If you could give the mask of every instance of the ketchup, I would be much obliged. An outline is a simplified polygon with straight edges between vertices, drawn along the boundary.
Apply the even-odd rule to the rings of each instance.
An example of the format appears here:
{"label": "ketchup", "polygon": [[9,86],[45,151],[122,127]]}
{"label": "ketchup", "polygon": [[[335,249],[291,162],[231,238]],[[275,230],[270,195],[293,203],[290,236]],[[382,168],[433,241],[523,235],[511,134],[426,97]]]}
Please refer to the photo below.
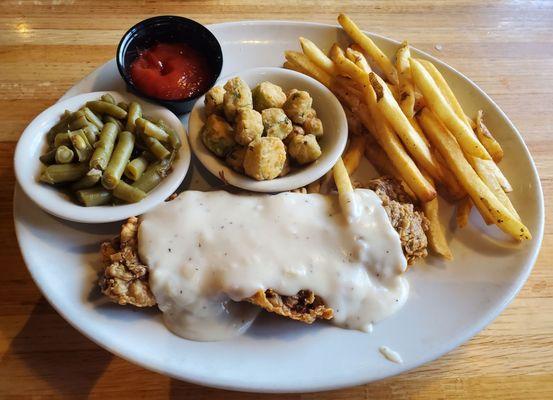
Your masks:
{"label": "ketchup", "polygon": [[205,55],[185,43],[159,43],[139,53],[138,57],[133,61],[130,67],[130,75],[135,86],[146,94],[153,97],[166,100],[176,100],[193,97],[207,90],[212,74],[211,68]]}

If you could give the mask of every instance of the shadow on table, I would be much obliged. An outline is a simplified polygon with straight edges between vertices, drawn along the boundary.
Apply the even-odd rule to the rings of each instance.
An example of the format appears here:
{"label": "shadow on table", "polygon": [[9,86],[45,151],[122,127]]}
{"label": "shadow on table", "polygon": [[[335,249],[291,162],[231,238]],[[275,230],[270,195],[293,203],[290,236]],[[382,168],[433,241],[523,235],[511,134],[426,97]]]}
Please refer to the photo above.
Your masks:
{"label": "shadow on table", "polygon": [[64,321],[48,303],[42,298],[35,306],[26,323],[11,343],[2,360],[15,358],[32,371],[35,377],[41,379],[62,397],[72,398],[86,396],[91,390],[100,376],[104,373],[113,356],[108,352],[100,348]]}

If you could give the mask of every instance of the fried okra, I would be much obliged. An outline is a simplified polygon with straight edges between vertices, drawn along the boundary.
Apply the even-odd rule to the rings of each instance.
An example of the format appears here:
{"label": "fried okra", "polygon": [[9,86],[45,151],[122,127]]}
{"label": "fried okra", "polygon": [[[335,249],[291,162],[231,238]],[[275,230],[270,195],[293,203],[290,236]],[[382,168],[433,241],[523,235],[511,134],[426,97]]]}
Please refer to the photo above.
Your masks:
{"label": "fried okra", "polygon": [[238,146],[228,153],[225,160],[227,164],[234,170],[238,172],[243,173],[245,168],[243,167],[245,155],[247,147]]}
{"label": "fried okra", "polygon": [[206,93],[204,101],[205,106],[205,110],[206,116],[213,114],[223,115],[223,105],[225,90],[219,86],[215,86]]}
{"label": "fried okra", "polygon": [[224,113],[228,121],[233,121],[236,115],[238,109],[245,108],[252,108],[253,106],[251,89],[240,77],[236,77],[229,80],[224,86],[225,92],[223,102]]}
{"label": "fried okra", "polygon": [[302,136],[298,135],[294,136],[290,142],[288,146],[288,151],[291,157],[300,164],[306,164],[314,161],[321,156],[321,149],[319,145],[315,136],[311,134],[307,134]]}
{"label": "fried okra", "polygon": [[304,91],[292,90],[283,106],[283,109],[286,114],[294,123],[299,124],[303,124],[308,116],[310,116],[313,101],[311,97],[308,92]]}
{"label": "fried okra", "polygon": [[223,118],[215,114],[212,114],[208,117],[202,133],[202,139],[204,144],[207,148],[218,156],[221,157],[225,156],[236,144],[234,137],[233,127]]}
{"label": "fried okra", "polygon": [[303,125],[303,128],[306,134],[312,134],[316,137],[321,137],[323,134],[323,126],[322,121],[318,118],[314,117],[312,118],[306,119],[306,120]]}
{"label": "fried okra", "polygon": [[270,108],[262,111],[262,120],[266,136],[271,137],[276,137],[280,139],[285,139],[292,130],[292,123],[283,110],[279,108]]}
{"label": "fried okra", "polygon": [[281,87],[270,82],[265,81],[257,85],[253,90],[253,105],[254,109],[260,112],[265,109],[272,108],[282,108],[282,107],[286,100],[286,95]]}
{"label": "fried okra", "polygon": [[293,125],[292,131],[291,131],[287,137],[283,140],[286,145],[289,145],[290,142],[294,136],[299,135],[305,135],[305,132],[302,126],[298,125]]}
{"label": "fried okra", "polygon": [[246,174],[251,177],[257,180],[267,180],[276,178],[282,172],[286,159],[286,148],[282,141],[276,137],[261,137],[253,141],[248,145],[245,156],[243,165]]}
{"label": "fried okra", "polygon": [[247,108],[244,108],[237,111],[235,122],[235,141],[241,145],[247,145],[255,139],[261,137],[264,129],[264,127],[261,114],[255,110]]}

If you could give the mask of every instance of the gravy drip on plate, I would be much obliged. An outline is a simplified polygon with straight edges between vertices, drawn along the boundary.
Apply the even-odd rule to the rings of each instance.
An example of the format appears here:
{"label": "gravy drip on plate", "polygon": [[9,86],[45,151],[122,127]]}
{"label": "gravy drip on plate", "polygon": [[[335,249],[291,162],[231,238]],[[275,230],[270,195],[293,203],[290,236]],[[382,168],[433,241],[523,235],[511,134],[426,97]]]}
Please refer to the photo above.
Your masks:
{"label": "gravy drip on plate", "polygon": [[334,312],[333,323],[341,327],[369,331],[372,323],[387,317],[402,307],[409,294],[408,282],[401,274],[407,266],[398,234],[393,228],[377,195],[370,190],[360,189],[353,192],[360,212],[349,223],[342,213],[337,195],[283,193],[275,195],[233,195],[223,191],[207,192],[185,191],[172,201],[164,203],[143,216],[139,232],[139,251],[141,259],[150,267],[150,285],[168,327],[178,335],[195,340],[219,340],[235,336],[245,331],[257,315],[257,308],[247,303],[235,303],[251,296],[259,290],[272,289],[282,295],[294,295],[302,289],[313,290]]}

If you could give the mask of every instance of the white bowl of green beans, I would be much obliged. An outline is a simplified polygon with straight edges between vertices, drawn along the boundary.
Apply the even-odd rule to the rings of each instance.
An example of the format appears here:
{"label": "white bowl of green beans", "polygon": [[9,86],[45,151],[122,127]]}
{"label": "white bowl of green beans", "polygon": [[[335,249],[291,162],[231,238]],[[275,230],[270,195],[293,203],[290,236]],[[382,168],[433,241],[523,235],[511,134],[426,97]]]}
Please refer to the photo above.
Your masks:
{"label": "white bowl of green beans", "polygon": [[166,108],[143,100],[131,94],[114,92],[93,92],[79,95],[55,104],[36,117],[23,132],[16,147],[14,165],[17,181],[25,193],[44,210],[60,218],[83,223],[100,223],[117,221],[143,213],[164,201],[175,192],[185,177],[190,166],[190,150],[184,128],[178,118]]}

